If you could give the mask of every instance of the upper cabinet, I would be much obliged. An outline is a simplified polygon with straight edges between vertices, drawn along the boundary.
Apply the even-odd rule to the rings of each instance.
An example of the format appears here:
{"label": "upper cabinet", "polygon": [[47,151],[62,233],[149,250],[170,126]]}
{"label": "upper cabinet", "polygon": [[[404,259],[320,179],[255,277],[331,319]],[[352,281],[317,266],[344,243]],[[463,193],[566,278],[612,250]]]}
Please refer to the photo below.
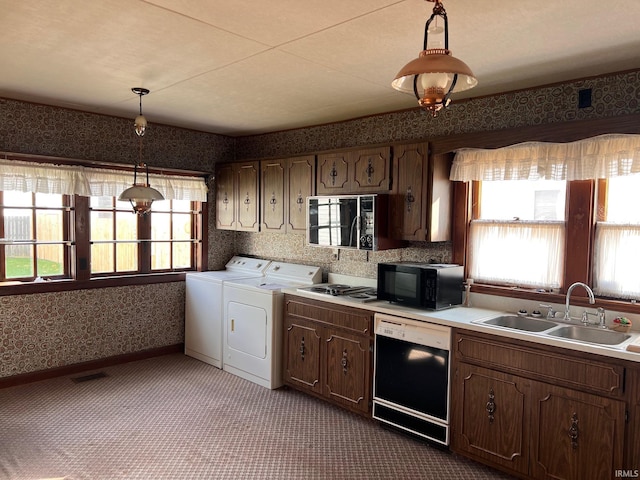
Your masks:
{"label": "upper cabinet", "polygon": [[313,194],[313,189],[315,174],[315,159],[313,155],[292,158],[261,161],[261,176],[262,186],[261,205],[262,231],[279,233],[292,232],[304,232],[306,228],[306,198]]}
{"label": "upper cabinet", "polygon": [[394,145],[394,183],[392,193],[390,222],[394,238],[406,240],[436,242],[451,240],[451,214],[452,188],[449,176],[452,158],[452,154],[429,155],[428,143]]}
{"label": "upper cabinet", "polygon": [[375,148],[356,150],[344,152],[336,152],[319,155],[318,160],[317,194],[321,195],[375,193],[388,193],[391,187],[391,151],[390,147]]}
{"label": "upper cabinet", "polygon": [[248,231],[258,232],[259,228],[258,211],[259,213],[258,198],[259,161],[232,163],[218,165],[216,169],[216,225],[218,229]]}

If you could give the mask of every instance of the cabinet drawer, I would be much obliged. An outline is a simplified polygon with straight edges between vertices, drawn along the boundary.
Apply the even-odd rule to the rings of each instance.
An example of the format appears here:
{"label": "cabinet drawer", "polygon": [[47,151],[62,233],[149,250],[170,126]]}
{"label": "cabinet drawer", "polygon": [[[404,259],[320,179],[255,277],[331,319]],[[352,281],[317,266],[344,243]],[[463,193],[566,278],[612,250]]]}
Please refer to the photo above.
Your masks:
{"label": "cabinet drawer", "polygon": [[510,344],[499,341],[487,336],[471,336],[466,334],[456,333],[454,344],[454,354],[458,360],[485,366],[526,377],[543,380],[563,386],[614,396],[621,396],[623,392],[624,367],[595,360],[572,355],[567,351],[560,349],[556,351],[530,347],[517,343]]}
{"label": "cabinet drawer", "polygon": [[329,304],[325,302],[289,296],[285,296],[286,312],[287,315],[323,323],[354,332],[371,336],[372,330],[373,315],[371,312],[357,309]]}

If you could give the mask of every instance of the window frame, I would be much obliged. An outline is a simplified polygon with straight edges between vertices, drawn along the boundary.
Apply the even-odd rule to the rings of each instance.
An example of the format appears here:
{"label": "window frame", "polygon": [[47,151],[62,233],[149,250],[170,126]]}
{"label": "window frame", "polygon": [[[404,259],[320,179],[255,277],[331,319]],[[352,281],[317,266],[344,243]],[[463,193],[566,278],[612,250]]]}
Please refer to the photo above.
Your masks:
{"label": "window frame", "polygon": [[[536,301],[542,303],[564,303],[566,290],[571,284],[578,281],[592,284],[591,265],[595,236],[595,225],[598,214],[602,214],[606,196],[601,194],[606,191],[606,180],[568,181],[567,217],[564,275],[560,293],[538,292],[533,289],[516,288],[474,283],[470,291],[477,293]],[[608,133],[640,134],[640,114],[631,114],[610,118],[560,122],[553,124],[519,127],[502,130],[456,134],[430,139],[431,155],[451,153],[460,148],[498,148],[527,141],[570,142]],[[478,208],[477,199],[473,194],[472,182],[453,182],[452,262],[466,266],[467,248],[469,237],[469,224],[474,208]],[[640,314],[640,304],[629,301],[597,297],[596,304],[608,310]],[[586,292],[576,290],[572,297],[572,305],[589,306]],[[566,255],[570,247],[572,256]],[[579,239],[576,243],[570,239]]]}
{"label": "window frame", "polygon": [[[34,274],[32,282],[39,277],[44,278],[48,281],[64,280],[68,279],[71,273],[71,267],[70,262],[73,245],[70,228],[70,219],[73,213],[74,208],[71,202],[72,195],[60,195],[61,199],[61,206],[57,207],[50,207],[37,205],[36,194],[31,192],[31,205],[27,206],[8,206],[4,204],[3,197],[3,192],[0,192],[0,219],[4,220],[4,209],[17,209],[31,212],[30,220],[33,239],[24,239],[24,245],[33,247],[33,266]],[[63,269],[63,273],[58,275],[51,275],[44,277],[38,274],[37,264],[38,258],[38,246],[47,244],[50,243],[63,246],[62,259]],[[62,240],[53,242],[49,241],[38,241],[37,216],[39,211],[56,211],[61,212],[62,234]],[[6,247],[12,244],[4,244],[0,246],[0,271],[6,277]],[[0,279],[0,282],[29,282],[28,277],[5,278],[4,280]],[[0,224],[0,238],[5,238],[5,226],[3,220]]]}
{"label": "window frame", "polygon": [[[90,274],[90,197],[74,195],[70,197],[70,214],[67,221],[68,226],[67,230],[68,238],[72,245],[68,252],[68,278],[57,278],[42,282],[23,282],[10,280],[0,281],[0,296],[69,291],[73,290],[164,283],[184,281],[187,271],[207,271],[208,231],[209,219],[207,202],[192,202],[194,219],[194,235],[196,239],[194,243],[192,269],[173,271],[151,271],[150,242],[139,242],[141,251],[140,260],[149,251],[148,260],[141,262],[139,273],[122,273],[94,276]],[[31,162],[71,165],[81,165],[96,168],[96,164],[85,161],[15,154],[4,158]],[[207,173],[171,169],[169,174],[179,176],[198,176],[206,179]],[[138,218],[138,224],[147,231],[146,238],[151,239],[151,229],[149,215]],[[103,168],[130,171],[133,176],[133,168],[115,164],[102,164],[97,168]],[[150,169],[150,173],[168,174],[167,169]],[[139,233],[139,240],[143,238]]]}

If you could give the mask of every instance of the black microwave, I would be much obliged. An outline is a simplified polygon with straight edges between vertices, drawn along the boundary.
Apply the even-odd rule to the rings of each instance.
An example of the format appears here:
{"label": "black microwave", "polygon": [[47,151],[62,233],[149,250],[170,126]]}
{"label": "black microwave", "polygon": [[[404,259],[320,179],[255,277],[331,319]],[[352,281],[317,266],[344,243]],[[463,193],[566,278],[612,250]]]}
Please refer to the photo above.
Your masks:
{"label": "black microwave", "polygon": [[463,266],[448,264],[434,264],[402,262],[394,263],[379,263],[377,281],[377,299],[414,307],[437,310],[461,304],[463,288]]}

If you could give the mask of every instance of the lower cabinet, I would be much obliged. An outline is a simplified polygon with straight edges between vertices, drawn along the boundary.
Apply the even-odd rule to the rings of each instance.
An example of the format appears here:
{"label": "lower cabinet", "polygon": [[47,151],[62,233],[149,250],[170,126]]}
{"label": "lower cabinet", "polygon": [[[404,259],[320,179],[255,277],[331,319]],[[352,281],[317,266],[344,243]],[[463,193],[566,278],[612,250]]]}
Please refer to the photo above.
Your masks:
{"label": "lower cabinet", "polygon": [[285,295],[283,371],[283,380],[286,385],[322,398],[342,407],[366,416],[370,416],[372,397],[372,338],[373,313],[355,308],[334,305],[291,295]]}
{"label": "lower cabinet", "polygon": [[615,478],[616,471],[624,469],[626,403],[623,390],[624,366],[579,356],[572,357],[563,350],[554,351],[502,342],[493,338],[456,332],[454,344],[454,362],[452,388],[452,450],[521,477],[541,479],[599,479]]}

